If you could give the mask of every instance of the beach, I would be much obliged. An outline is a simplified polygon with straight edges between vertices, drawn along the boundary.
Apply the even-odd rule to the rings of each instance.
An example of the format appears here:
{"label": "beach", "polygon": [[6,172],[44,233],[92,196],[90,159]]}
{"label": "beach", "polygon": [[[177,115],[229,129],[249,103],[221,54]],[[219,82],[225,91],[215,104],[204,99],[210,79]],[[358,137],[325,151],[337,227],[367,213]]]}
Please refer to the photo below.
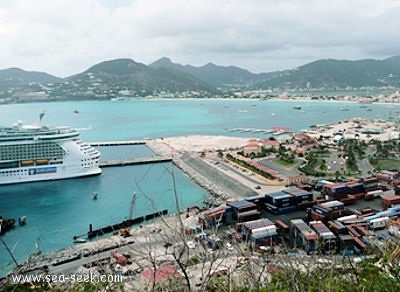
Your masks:
{"label": "beach", "polygon": [[233,149],[238,149],[246,145],[250,138],[236,137],[221,136],[201,135],[191,135],[189,136],[183,136],[164,138],[165,142],[177,151],[183,152],[185,151],[194,152],[209,151],[213,151]]}

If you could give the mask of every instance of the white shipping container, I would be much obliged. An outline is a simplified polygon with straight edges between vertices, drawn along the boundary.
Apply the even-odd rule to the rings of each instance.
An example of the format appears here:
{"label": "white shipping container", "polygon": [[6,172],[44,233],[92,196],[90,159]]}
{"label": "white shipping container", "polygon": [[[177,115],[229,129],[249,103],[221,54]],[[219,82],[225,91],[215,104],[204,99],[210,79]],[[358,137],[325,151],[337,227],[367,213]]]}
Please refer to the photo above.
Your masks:
{"label": "white shipping container", "polygon": [[375,199],[376,198],[381,197],[383,194],[384,193],[383,190],[373,190],[375,191],[371,191],[367,192],[367,195],[373,195]]}
{"label": "white shipping container", "polygon": [[342,223],[348,220],[356,219],[357,217],[357,215],[351,215],[347,216],[344,216],[337,219],[337,221],[342,222]]}
{"label": "white shipping container", "polygon": [[252,231],[252,235],[256,237],[258,237],[260,234],[273,235],[277,234],[277,229],[275,225],[271,225],[271,226],[262,227],[262,228],[253,229]]}
{"label": "white shipping container", "polygon": [[387,217],[382,217],[380,218],[374,219],[369,222],[369,228],[372,229],[381,229],[386,227],[389,221],[389,218]]}

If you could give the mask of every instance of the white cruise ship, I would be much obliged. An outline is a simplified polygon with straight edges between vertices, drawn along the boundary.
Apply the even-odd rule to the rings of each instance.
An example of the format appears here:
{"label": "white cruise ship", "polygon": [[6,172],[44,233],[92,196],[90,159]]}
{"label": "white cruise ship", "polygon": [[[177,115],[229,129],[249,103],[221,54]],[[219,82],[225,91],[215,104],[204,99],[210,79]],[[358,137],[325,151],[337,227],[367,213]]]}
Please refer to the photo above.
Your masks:
{"label": "white cruise ship", "polygon": [[80,140],[78,131],[65,126],[53,127],[25,125],[19,122],[12,127],[6,128],[0,127],[0,185],[27,182],[63,179],[100,174],[101,170],[99,166],[100,152],[88,144]]}

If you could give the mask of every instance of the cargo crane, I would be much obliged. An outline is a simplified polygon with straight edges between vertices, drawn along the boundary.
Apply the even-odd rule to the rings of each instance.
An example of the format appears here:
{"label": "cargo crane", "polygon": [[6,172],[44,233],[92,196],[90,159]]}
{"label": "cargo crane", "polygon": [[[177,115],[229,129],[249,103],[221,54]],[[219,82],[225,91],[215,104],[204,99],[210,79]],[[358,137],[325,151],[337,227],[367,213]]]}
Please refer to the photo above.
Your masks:
{"label": "cargo crane", "polygon": [[[132,196],[131,204],[130,207],[128,215],[128,220],[131,222],[133,218],[134,208],[137,196],[137,194],[135,191]],[[122,228],[120,231],[120,235],[124,237],[126,237],[130,236],[130,227],[125,227],[127,228]]]}

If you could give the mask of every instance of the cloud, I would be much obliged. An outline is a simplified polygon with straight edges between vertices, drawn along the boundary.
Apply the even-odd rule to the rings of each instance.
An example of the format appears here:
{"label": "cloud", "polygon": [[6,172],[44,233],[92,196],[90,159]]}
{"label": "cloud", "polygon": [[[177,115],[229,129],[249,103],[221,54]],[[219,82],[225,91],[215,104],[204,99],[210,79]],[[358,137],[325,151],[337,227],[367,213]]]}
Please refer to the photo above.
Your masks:
{"label": "cloud", "polygon": [[208,62],[224,65],[235,65],[257,73],[292,68],[320,58],[360,59],[365,58],[381,58],[397,55],[400,42],[397,37],[400,23],[397,19],[400,11],[400,1],[383,0],[379,1],[361,0],[357,1],[265,0],[235,1],[201,0],[118,0],[114,1],[100,0],[71,1],[63,0],[15,0],[7,2],[0,7],[0,68],[17,66],[26,70],[44,71],[59,76],[66,76],[78,73],[101,61],[125,57],[148,64],[164,56],[170,57],[174,62],[202,65]]}

